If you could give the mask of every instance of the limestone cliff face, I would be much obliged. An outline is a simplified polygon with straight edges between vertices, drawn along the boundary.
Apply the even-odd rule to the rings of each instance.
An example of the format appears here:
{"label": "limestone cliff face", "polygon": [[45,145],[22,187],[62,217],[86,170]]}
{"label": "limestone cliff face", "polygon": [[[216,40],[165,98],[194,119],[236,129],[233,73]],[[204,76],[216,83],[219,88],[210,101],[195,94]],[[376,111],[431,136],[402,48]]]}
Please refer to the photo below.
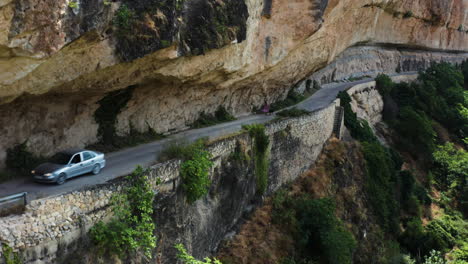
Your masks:
{"label": "limestone cliff face", "polygon": [[116,1],[112,0],[0,0],[0,165],[5,158],[7,148],[26,141],[29,149],[37,153],[50,154],[58,149],[75,146],[83,146],[98,141],[98,124],[93,117],[99,102],[108,92],[134,87],[131,98],[117,118],[116,131],[123,136],[132,127],[143,132],[150,127],[160,133],[181,130],[196,119],[201,111],[212,112],[221,104],[236,115],[248,113],[265,100],[273,101],[283,96],[290,86],[330,63],[347,48],[360,43],[385,44],[398,44],[420,49],[468,52],[468,19],[466,15],[468,3],[463,0],[427,0],[423,1],[401,0],[385,1],[355,0],[164,0]]}

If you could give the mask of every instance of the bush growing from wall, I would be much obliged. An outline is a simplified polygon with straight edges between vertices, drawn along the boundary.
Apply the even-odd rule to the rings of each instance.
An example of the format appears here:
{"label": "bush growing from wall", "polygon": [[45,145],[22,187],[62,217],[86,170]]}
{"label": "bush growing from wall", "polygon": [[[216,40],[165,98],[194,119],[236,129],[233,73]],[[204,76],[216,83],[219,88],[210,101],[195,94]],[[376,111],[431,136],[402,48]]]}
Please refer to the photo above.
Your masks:
{"label": "bush growing from wall", "polygon": [[132,174],[127,177],[129,185],[120,193],[112,196],[111,201],[114,217],[109,223],[100,222],[90,229],[90,236],[96,245],[100,253],[115,254],[121,258],[135,255],[137,252],[141,252],[148,258],[152,258],[152,251],[156,246],[156,238],[154,235],[155,226],[152,218],[153,212],[153,204],[154,194],[148,180],[147,171],[140,167],[137,167]]}
{"label": "bush growing from wall", "polygon": [[251,125],[247,125],[243,126],[243,129],[247,130],[254,141],[253,151],[254,153],[255,169],[257,188],[257,192],[260,194],[264,194],[267,188],[268,182],[269,156],[269,147],[270,141],[268,135],[266,135],[264,125],[256,124]]}
{"label": "bush growing from wall", "polygon": [[303,109],[299,109],[295,107],[292,108],[288,109],[277,113],[276,115],[280,117],[298,117],[309,114],[311,112]]}
{"label": "bush growing from wall", "polygon": [[287,97],[283,100],[276,102],[271,105],[271,107],[270,111],[274,112],[282,109],[296,104],[306,99],[306,97],[294,91],[294,89],[291,89],[288,93]]}
{"label": "bush growing from wall", "polygon": [[189,203],[193,203],[207,194],[211,181],[209,178],[209,171],[213,164],[211,160],[211,153],[205,150],[205,146],[203,140],[199,140],[190,146],[187,154],[189,158],[182,162],[180,171],[182,179],[182,187],[185,191],[187,200]]}
{"label": "bush growing from wall", "polygon": [[23,262],[17,252],[13,252],[12,248],[6,244],[3,244],[2,242],[2,251],[3,259],[5,264],[22,264]]}

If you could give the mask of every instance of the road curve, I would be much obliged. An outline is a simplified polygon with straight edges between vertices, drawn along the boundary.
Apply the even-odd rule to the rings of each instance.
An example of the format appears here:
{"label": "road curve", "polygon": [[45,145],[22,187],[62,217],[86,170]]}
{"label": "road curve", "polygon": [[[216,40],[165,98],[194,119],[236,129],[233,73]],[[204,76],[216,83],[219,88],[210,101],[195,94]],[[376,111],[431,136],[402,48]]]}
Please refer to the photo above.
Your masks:
{"label": "road curve", "polygon": [[[112,179],[126,175],[132,172],[137,165],[146,167],[154,163],[158,155],[165,147],[168,143],[174,140],[183,139],[190,142],[200,138],[207,137],[213,139],[239,131],[243,125],[255,123],[265,123],[275,118],[275,114],[271,115],[253,115],[242,117],[234,121],[198,129],[193,129],[178,133],[164,139],[111,153],[106,154],[106,166],[99,175],[94,175],[88,174],[68,180],[64,185],[46,184],[41,184],[33,182],[31,178],[16,179],[0,184],[0,197],[22,192],[28,192],[28,200],[47,197],[69,192],[85,187],[104,183]],[[370,78],[352,82],[341,82],[322,85],[322,88],[304,101],[296,105],[296,107],[310,111],[315,111],[323,108],[327,106],[334,100],[339,92],[358,84],[374,81]],[[409,72],[400,75],[412,75],[416,72]]]}

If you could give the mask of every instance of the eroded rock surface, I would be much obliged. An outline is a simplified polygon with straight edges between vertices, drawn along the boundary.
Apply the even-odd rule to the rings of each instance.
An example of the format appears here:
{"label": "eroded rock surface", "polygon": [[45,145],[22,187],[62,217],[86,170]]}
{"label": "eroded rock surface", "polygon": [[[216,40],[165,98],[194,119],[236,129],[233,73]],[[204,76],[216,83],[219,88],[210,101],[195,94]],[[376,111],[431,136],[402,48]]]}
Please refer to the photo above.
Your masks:
{"label": "eroded rock surface", "polygon": [[[349,47],[360,43],[401,45],[430,51],[461,52],[456,56],[466,56],[468,39],[467,2],[462,0],[399,1],[341,0],[235,0],[146,0],[142,1],[66,0],[53,1],[37,0],[0,0],[0,160],[1,168],[8,148],[25,141],[32,152],[48,155],[62,148],[84,146],[99,140],[98,133],[99,124],[93,116],[99,101],[109,92],[134,87],[132,98],[119,114],[116,128],[120,136],[128,133],[131,127],[144,132],[150,127],[160,133],[182,130],[196,119],[201,111],[212,112],[221,104],[234,114],[242,115],[261,105],[266,100],[271,102],[284,96],[292,85],[334,61],[336,57]],[[334,65],[338,72],[362,72],[365,65],[354,62],[347,64],[344,59],[344,66]],[[413,63],[430,61],[431,52],[426,55],[416,56]],[[405,68],[405,60],[396,57],[391,66]],[[381,60],[393,56],[390,50]],[[380,56],[379,51],[372,51],[373,55]]]}

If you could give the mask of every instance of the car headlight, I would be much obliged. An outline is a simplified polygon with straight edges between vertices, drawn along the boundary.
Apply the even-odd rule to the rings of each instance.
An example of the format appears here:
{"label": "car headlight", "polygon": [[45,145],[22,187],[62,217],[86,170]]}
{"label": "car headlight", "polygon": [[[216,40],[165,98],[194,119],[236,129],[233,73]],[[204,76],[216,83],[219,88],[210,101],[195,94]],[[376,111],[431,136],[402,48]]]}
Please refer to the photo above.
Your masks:
{"label": "car headlight", "polygon": [[53,176],[53,174],[51,173],[47,173],[45,174],[44,175],[44,176],[49,177]]}
{"label": "car headlight", "polygon": [[32,170],[31,173],[34,174],[35,174],[35,170]]}

